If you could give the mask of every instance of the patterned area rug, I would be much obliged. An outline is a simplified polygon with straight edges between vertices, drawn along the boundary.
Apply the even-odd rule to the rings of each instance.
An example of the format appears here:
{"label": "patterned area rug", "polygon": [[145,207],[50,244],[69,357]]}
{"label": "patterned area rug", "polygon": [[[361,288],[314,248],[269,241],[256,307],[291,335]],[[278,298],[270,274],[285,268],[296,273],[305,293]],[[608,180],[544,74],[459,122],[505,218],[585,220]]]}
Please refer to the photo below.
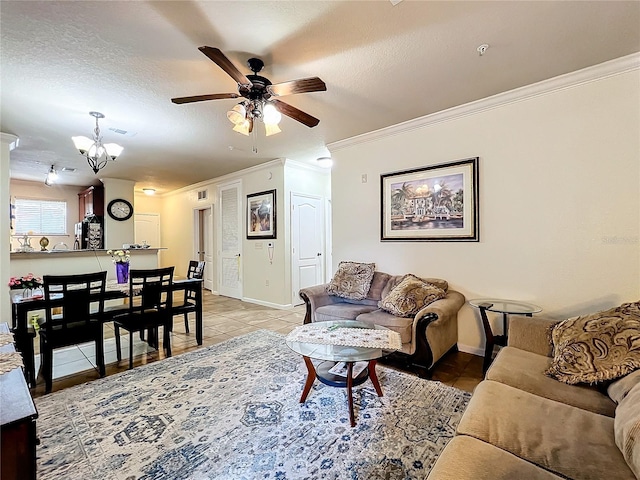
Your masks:
{"label": "patterned area rug", "polygon": [[177,356],[39,398],[36,403],[40,416],[37,422],[40,445],[37,450],[39,479],[99,480],[200,479],[421,479],[426,477],[440,452],[452,436],[471,394],[432,381],[428,381],[378,365],[377,370],[384,396],[379,398],[369,381],[354,390],[357,426],[350,428],[345,390],[326,386],[316,381],[304,405],[298,402],[306,379],[306,369],[302,357],[289,350],[282,335],[262,330],[207,348]]}

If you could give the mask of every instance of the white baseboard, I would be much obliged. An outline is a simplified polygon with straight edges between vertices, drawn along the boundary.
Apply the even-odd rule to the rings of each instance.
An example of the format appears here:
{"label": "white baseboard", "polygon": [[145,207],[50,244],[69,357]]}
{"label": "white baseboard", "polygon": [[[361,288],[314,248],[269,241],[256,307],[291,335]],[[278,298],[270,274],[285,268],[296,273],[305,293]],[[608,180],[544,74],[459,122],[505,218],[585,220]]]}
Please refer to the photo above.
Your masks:
{"label": "white baseboard", "polygon": [[459,351],[471,354],[478,356],[484,357],[484,349],[482,348],[466,345],[458,343],[458,347]]}
{"label": "white baseboard", "polygon": [[267,302],[260,300],[244,297],[243,296],[242,301],[263,306],[277,309],[286,310],[293,308],[292,304],[276,304],[271,302]]}

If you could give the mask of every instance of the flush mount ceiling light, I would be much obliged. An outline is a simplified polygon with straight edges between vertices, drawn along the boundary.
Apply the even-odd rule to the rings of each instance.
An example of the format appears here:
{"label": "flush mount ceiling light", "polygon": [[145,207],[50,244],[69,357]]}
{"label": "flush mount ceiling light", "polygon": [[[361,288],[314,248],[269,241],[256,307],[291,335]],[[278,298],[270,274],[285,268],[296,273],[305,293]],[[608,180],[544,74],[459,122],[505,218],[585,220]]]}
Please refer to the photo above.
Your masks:
{"label": "flush mount ceiling light", "polygon": [[101,113],[92,111],[88,113],[95,118],[96,125],[94,131],[93,139],[83,136],[78,136],[72,137],[75,146],[81,155],[85,156],[89,165],[95,173],[106,166],[109,160],[115,161],[118,156],[122,153],[123,149],[120,145],[113,143],[103,144],[98,123],[99,119],[106,117]]}
{"label": "flush mount ceiling light", "polygon": [[147,195],[154,195],[155,193],[155,189],[151,188],[143,188],[142,191]]}
{"label": "flush mount ceiling light", "polygon": [[58,177],[57,171],[55,170],[54,165],[51,165],[50,169],[46,176],[44,183],[45,185],[50,186],[54,184]]}
{"label": "flush mount ceiling light", "polygon": [[316,160],[319,166],[324,168],[328,168],[332,167],[333,163],[333,161],[331,157],[321,157]]}

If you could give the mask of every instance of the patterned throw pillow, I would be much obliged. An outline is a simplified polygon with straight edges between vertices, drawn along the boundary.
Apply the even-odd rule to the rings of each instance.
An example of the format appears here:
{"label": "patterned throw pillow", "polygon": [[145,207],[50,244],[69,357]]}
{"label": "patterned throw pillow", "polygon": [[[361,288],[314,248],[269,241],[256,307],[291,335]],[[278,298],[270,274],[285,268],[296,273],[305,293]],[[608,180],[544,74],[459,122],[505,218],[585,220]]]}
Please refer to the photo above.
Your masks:
{"label": "patterned throw pillow", "polygon": [[554,349],[554,357],[551,365],[545,374],[566,384],[592,383],[619,378],[640,367],[640,302],[624,304],[610,310],[564,320],[553,327],[552,338]]}
{"label": "patterned throw pillow", "polygon": [[423,307],[433,302],[446,296],[446,292],[435,285],[425,282],[416,276],[408,273],[399,284],[394,287],[388,295],[378,302],[378,307],[396,316],[407,317],[415,316]]}
{"label": "patterned throw pillow", "polygon": [[365,299],[369,291],[373,277],[375,268],[375,263],[361,263],[344,261],[339,263],[338,268],[334,276],[326,288],[328,294],[352,300],[360,300]]}

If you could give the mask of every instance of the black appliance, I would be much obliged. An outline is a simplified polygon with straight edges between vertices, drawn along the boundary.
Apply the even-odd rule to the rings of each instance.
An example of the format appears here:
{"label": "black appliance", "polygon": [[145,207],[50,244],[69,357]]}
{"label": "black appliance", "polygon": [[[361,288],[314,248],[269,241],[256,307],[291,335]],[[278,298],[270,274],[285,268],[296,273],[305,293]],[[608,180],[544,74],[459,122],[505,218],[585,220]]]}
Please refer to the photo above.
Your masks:
{"label": "black appliance", "polygon": [[75,228],[75,234],[74,249],[90,250],[103,249],[104,239],[104,234],[102,217],[93,215],[85,218],[82,222],[76,223]]}

